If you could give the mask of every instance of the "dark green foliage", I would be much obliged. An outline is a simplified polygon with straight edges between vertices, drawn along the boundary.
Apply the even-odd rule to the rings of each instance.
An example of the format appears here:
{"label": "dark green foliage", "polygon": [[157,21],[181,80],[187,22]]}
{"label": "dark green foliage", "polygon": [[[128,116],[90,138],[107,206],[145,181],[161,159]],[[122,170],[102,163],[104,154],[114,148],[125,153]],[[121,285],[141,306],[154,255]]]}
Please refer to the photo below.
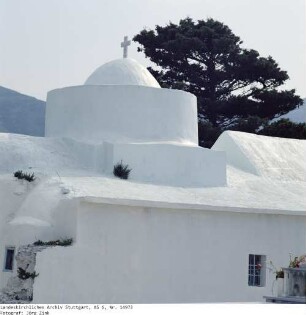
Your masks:
{"label": "dark green foliage", "polygon": [[23,280],[30,279],[28,278],[34,279],[40,274],[36,274],[36,272],[30,273],[26,271],[20,267],[19,267],[17,271],[18,275],[19,278]]}
{"label": "dark green foliage", "polygon": [[19,179],[24,179],[28,181],[28,182],[32,182],[36,179],[34,173],[30,174],[22,171],[20,170],[19,170],[14,173],[14,177],[18,178]]}
{"label": "dark green foliage", "polygon": [[23,178],[28,181],[31,182],[35,180],[35,176],[34,173],[30,174],[26,173],[25,172]]}
{"label": "dark green foliage", "polygon": [[73,240],[72,238],[68,239],[65,239],[60,241],[59,246],[70,246],[72,244]]}
{"label": "dark green foliage", "polygon": [[280,278],[281,279],[285,278],[284,277],[284,273],[283,269],[281,269],[275,272],[276,274],[276,280]]}
{"label": "dark green foliage", "polygon": [[38,246],[68,246],[72,244],[73,240],[74,239],[71,238],[67,239],[59,240],[44,242],[40,240],[37,241],[33,243],[33,245]]}
{"label": "dark green foliage", "polygon": [[128,165],[124,165],[121,160],[121,162],[116,164],[113,169],[113,172],[114,176],[118,177],[122,179],[128,179],[129,175],[131,171],[131,170]]}
{"label": "dark green foliage", "polygon": [[23,173],[21,170],[19,170],[14,173],[14,177],[19,178],[17,179],[22,179]]}
{"label": "dark green foliage", "polygon": [[230,127],[229,129],[232,130],[247,132],[252,133],[257,133],[257,130],[259,130],[259,128],[267,124],[267,120],[265,119],[260,118],[257,116],[250,116],[246,118],[242,118]]}
{"label": "dark green foliage", "polygon": [[200,121],[199,120],[198,125],[199,145],[205,147],[211,147],[215,142],[222,132],[222,129],[219,127],[213,127],[211,123],[209,122],[204,121]]}
{"label": "dark green foliage", "polygon": [[287,138],[306,139],[306,124],[304,123],[294,123],[292,122],[288,119],[281,119],[268,125],[258,132],[259,134],[264,135],[278,137]]}
{"label": "dark green foliage", "polygon": [[40,246],[44,245],[44,242],[40,240],[37,241],[32,244],[36,246]]}
{"label": "dark green foliage", "polygon": [[[241,48],[242,41],[226,25],[211,18],[194,22],[190,17],[180,21],[178,25],[171,23],[165,26],[156,26],[155,30],[143,30],[132,39],[140,44],[138,50],[143,52],[151,61],[157,65],[158,69],[148,68],[164,88],[180,89],[190,92],[196,95],[198,99],[199,137],[200,145],[210,147],[214,142],[218,134],[225,130],[240,130],[257,133],[267,122],[288,112],[302,104],[302,99],[295,94],[295,90],[283,90],[279,89],[289,77],[286,71],[282,70],[271,56],[265,58],[260,56],[256,50]],[[204,131],[208,131],[207,135]]]}

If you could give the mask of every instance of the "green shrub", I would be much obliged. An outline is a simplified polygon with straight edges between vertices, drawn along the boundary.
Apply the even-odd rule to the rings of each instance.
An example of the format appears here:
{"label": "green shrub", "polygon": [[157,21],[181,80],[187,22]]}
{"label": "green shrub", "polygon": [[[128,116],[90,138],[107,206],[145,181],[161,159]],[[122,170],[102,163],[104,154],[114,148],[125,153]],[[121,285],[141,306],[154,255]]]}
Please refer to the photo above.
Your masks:
{"label": "green shrub", "polygon": [[70,246],[72,244],[73,240],[72,238],[68,238],[70,239],[57,240],[44,242],[40,240],[37,241],[32,244],[35,246]]}
{"label": "green shrub", "polygon": [[14,173],[14,177],[19,178],[17,179],[22,179],[23,173],[21,170],[19,170]]}
{"label": "green shrub", "polygon": [[34,173],[30,174],[31,173],[26,173],[20,170],[19,170],[14,173],[14,177],[18,178],[19,179],[24,179],[28,181],[29,182],[31,182],[35,180],[36,179]]}
{"label": "green shrub", "polygon": [[19,267],[17,271],[18,275],[19,278],[23,280],[25,280],[30,278],[34,279],[35,278],[40,274],[36,274],[36,272],[30,273],[26,271],[20,267]]}
{"label": "green shrub", "polygon": [[129,175],[131,171],[131,169],[129,169],[128,165],[124,165],[121,160],[121,162],[116,164],[113,169],[113,172],[114,176],[118,177],[122,179],[128,179]]}

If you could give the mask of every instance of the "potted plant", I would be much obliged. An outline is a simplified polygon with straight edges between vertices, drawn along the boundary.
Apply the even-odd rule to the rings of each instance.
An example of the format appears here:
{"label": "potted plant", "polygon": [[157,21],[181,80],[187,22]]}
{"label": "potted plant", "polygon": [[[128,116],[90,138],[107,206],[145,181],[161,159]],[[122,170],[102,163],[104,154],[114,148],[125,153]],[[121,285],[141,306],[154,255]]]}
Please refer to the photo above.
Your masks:
{"label": "potted plant", "polygon": [[297,256],[292,259],[292,255],[290,253],[290,259],[289,268],[306,268],[306,254],[299,257],[297,257]]}
{"label": "potted plant", "polygon": [[272,261],[270,261],[270,265],[272,266],[273,273],[275,273],[276,286],[277,290],[277,296],[279,297],[284,296],[284,272],[282,268],[279,269],[275,267],[275,266]]}

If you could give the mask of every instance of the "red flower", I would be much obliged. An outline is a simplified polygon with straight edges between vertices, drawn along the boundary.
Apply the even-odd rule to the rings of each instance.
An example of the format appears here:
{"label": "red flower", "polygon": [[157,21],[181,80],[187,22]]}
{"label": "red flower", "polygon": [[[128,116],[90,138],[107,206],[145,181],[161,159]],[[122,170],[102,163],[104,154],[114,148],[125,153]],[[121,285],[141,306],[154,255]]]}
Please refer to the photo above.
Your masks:
{"label": "red flower", "polygon": [[260,264],[256,264],[256,269],[261,269],[262,265]]}

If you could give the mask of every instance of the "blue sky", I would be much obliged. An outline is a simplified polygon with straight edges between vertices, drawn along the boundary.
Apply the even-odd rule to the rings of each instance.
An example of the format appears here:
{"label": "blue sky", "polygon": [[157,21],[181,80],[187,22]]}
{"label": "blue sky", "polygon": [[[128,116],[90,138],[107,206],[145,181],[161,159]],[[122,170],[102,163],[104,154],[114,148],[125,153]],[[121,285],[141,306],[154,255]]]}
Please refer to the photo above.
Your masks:
{"label": "blue sky", "polygon": [[[120,45],[124,35],[132,37],[145,27],[153,29],[156,24],[164,25],[171,21],[175,23],[188,16],[196,20],[211,17],[228,25],[244,42],[244,47],[256,49],[263,56],[271,55],[279,64],[282,69],[287,70],[290,78],[286,88],[295,88],[302,97],[306,97],[306,33],[305,0],[138,0],[0,0],[0,85],[44,100],[48,91],[60,87],[83,84],[86,79],[97,67],[106,62],[122,56]],[[129,56],[146,65],[150,62],[137,52],[137,46],[134,42],[129,50]]]}

